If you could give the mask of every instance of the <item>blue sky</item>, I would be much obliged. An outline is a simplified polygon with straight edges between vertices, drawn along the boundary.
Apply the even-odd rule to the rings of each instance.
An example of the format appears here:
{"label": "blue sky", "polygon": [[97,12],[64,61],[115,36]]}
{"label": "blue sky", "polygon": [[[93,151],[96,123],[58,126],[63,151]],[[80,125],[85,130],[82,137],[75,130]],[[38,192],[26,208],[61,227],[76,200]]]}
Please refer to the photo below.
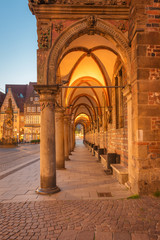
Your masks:
{"label": "blue sky", "polygon": [[0,5],[0,66],[0,91],[5,90],[5,84],[26,84],[37,80],[36,54],[37,48],[37,42],[36,21],[35,16],[33,16],[28,7],[28,0],[1,0]]}

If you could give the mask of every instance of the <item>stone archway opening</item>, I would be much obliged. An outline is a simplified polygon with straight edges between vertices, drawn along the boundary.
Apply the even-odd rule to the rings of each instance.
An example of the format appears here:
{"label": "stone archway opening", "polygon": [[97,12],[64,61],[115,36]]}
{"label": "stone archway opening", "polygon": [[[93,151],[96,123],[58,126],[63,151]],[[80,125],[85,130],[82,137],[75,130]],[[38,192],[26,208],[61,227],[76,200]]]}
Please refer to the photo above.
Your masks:
{"label": "stone archway opening", "polygon": [[[118,157],[122,166],[127,168],[129,185],[135,193],[141,192],[146,193],[156,191],[159,187],[159,156],[157,150],[159,141],[158,121],[154,120],[159,115],[158,94],[159,84],[157,80],[159,76],[159,58],[158,54],[159,42],[159,25],[148,23],[149,9],[152,4],[151,12],[160,4],[152,0],[148,3],[144,1],[117,0],[99,1],[95,0],[67,1],[43,0],[29,0],[29,6],[32,13],[36,16],[38,37],[37,68],[37,85],[36,89],[39,93],[42,107],[41,120],[41,139],[43,137],[41,144],[41,186],[38,192],[47,193],[57,192],[55,163],[58,158],[55,154],[55,113],[63,119],[60,124],[67,134],[57,132],[57,139],[65,136],[65,160],[69,160],[68,155],[74,148],[74,130],[76,117],[82,113],[88,115],[90,124],[86,125],[85,139],[97,149],[106,149],[107,153],[112,153]],[[89,39],[86,46],[84,38]],[[139,12],[139,3],[141,7],[141,16]],[[157,147],[153,149],[155,143]]]}
{"label": "stone archway opening", "polygon": [[[63,31],[59,35],[51,45],[47,45],[43,48],[48,48],[48,51],[38,51],[38,84],[37,88],[41,96],[41,103],[45,100],[43,94],[45,90],[46,98],[55,102],[55,114],[56,124],[56,134],[55,143],[64,137],[64,145],[60,147],[65,149],[59,155],[58,144],[56,147],[56,154],[55,158],[58,163],[60,158],[69,161],[69,156],[73,150],[75,145],[75,136],[74,134],[77,116],[86,115],[88,119],[83,120],[85,131],[84,141],[90,144],[102,154],[114,153],[121,156],[121,164],[128,166],[127,150],[125,139],[126,139],[128,122],[126,121],[126,101],[124,98],[122,89],[130,82],[130,71],[131,67],[130,58],[130,51],[129,42],[125,34],[110,22],[105,21],[93,15],[91,15],[71,24]],[[41,29],[51,31],[50,25],[46,22]],[[64,117],[64,121],[61,121],[61,125],[57,124],[59,116]],[[57,131],[59,125],[61,130],[64,123],[64,133]],[[43,103],[44,109],[51,105],[47,103]],[[117,141],[115,135],[120,136],[121,140]]]}
{"label": "stone archway opening", "polygon": [[[38,86],[41,97],[45,87],[50,100],[55,94],[55,132],[56,136],[55,140],[56,144],[56,160],[58,169],[65,168],[64,160],[66,161],[70,160],[69,156],[73,150],[75,145],[75,128],[78,122],[84,125],[84,142],[90,145],[96,151],[98,151],[98,157],[100,160],[100,155],[111,154],[119,155],[122,166],[128,166],[127,148],[124,148],[127,131],[128,122],[125,121],[126,117],[125,108],[127,103],[123,95],[123,88],[128,84],[130,73],[130,63],[129,59],[130,55],[128,44],[126,39],[114,26],[106,25],[102,21],[98,19],[96,24],[93,28],[87,25],[89,20],[85,19],[71,26],[67,31],[62,33],[57,40],[50,51],[45,70],[44,80],[47,84],[45,86]],[[116,141],[115,134],[119,135],[122,140]],[[64,124],[64,133],[62,131]],[[64,115],[64,121],[62,119]],[[64,141],[62,140],[64,135]]]}
{"label": "stone archway opening", "polygon": [[[83,122],[85,131],[84,142],[88,144],[93,150],[97,155],[99,161],[102,154],[107,160],[109,156],[114,156],[114,161],[111,163],[119,163],[128,171],[129,167],[128,142],[126,140],[129,133],[131,139],[131,130],[128,134],[128,122],[131,121],[131,113],[129,117],[126,110],[128,104],[124,90],[128,84],[129,80],[130,72],[126,71],[129,69],[124,63],[124,58],[120,57],[125,53],[120,54],[116,43],[97,33],[91,34],[85,33],[79,35],[71,41],[67,47],[64,47],[62,52],[58,58],[59,60],[57,67],[57,74],[61,89],[62,89],[62,106],[66,109],[66,113],[71,117],[72,124],[75,126],[77,123],[76,121],[79,116],[87,116],[80,120]],[[107,163],[103,161],[104,167],[107,167]],[[129,150],[129,154],[131,155],[131,150]]]}
{"label": "stone archway opening", "polygon": [[80,123],[78,123],[75,128],[75,138],[76,144],[80,139],[80,141],[84,140],[84,131],[85,133],[84,129],[84,125]]}

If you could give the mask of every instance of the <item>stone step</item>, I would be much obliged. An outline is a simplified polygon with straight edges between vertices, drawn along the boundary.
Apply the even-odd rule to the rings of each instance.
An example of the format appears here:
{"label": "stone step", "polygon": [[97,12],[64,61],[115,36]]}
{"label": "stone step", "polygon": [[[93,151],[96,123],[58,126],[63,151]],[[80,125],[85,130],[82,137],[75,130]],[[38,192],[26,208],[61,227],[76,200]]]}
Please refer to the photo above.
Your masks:
{"label": "stone step", "polygon": [[111,167],[113,171],[113,176],[120,182],[118,183],[125,184],[128,180],[128,168],[125,167],[120,164],[111,164]]}
{"label": "stone step", "polygon": [[100,154],[101,162],[105,170],[107,169],[107,155],[105,154],[101,155]]}

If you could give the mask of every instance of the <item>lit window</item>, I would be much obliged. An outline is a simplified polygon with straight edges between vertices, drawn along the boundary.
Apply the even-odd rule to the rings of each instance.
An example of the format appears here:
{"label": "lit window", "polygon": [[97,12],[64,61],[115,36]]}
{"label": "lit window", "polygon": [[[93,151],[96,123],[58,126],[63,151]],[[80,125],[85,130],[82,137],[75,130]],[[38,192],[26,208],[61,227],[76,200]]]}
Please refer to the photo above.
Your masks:
{"label": "lit window", "polygon": [[37,107],[37,112],[40,112],[41,111],[40,107]]}
{"label": "lit window", "polygon": [[36,107],[32,107],[32,112],[36,112]]}
{"label": "lit window", "polygon": [[31,107],[27,107],[27,112],[31,112]]}
{"label": "lit window", "polygon": [[30,101],[33,101],[33,97],[30,97]]}

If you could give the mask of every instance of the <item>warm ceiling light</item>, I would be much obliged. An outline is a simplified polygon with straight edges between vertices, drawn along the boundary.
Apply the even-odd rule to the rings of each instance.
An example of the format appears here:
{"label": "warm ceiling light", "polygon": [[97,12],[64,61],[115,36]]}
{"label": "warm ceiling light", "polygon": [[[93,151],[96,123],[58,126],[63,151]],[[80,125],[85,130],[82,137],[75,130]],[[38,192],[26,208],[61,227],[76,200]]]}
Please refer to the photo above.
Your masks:
{"label": "warm ceiling light", "polygon": [[75,121],[76,121],[81,118],[85,119],[85,120],[89,121],[89,117],[85,114],[80,114],[76,117]]}

